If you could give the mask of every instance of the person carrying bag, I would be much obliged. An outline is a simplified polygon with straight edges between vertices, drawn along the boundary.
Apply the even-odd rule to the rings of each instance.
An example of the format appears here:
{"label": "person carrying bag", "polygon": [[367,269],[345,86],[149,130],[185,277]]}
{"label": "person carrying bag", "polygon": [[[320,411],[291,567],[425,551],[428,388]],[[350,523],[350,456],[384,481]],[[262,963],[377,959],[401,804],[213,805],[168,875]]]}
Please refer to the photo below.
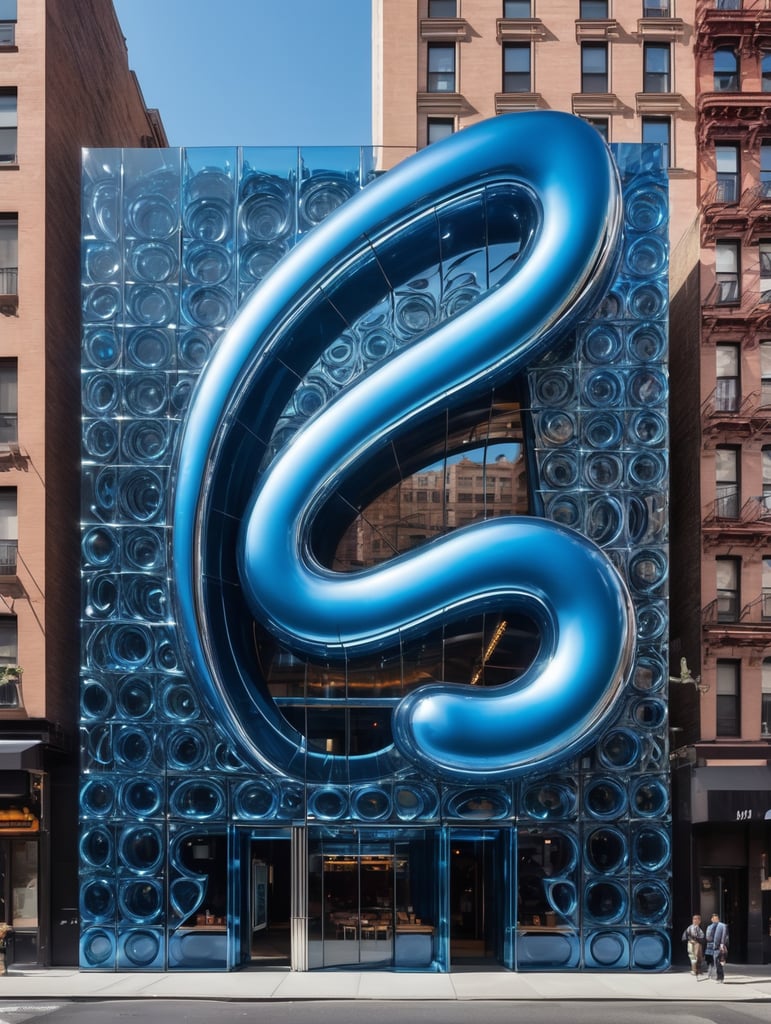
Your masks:
{"label": "person carrying bag", "polygon": [[711,922],[706,931],[706,944],[705,957],[709,965],[708,977],[715,979],[719,983],[724,982],[724,966],[727,958],[728,946],[728,928],[720,919],[718,914],[714,913],[711,918]]}
{"label": "person carrying bag", "polygon": [[701,918],[699,914],[693,915],[692,922],[684,931],[682,937],[682,941],[686,942],[687,953],[691,966],[691,973],[698,978],[701,973],[705,938],[705,934],[701,927]]}

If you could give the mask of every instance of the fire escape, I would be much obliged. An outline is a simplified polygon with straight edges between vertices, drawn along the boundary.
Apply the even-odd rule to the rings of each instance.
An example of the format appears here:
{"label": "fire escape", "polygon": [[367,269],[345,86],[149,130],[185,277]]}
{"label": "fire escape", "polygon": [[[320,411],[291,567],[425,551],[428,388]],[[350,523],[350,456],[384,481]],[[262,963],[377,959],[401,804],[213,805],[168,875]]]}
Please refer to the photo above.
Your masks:
{"label": "fire escape", "polygon": [[[713,346],[718,342],[734,342],[746,350],[756,348],[761,340],[771,340],[771,295],[760,290],[760,269],[759,265],[743,268],[737,289],[731,289],[718,281],[702,299],[702,346]],[[719,238],[736,240],[745,251],[771,236],[771,182],[762,181],[740,192],[737,181],[719,179],[706,185],[701,196],[701,247],[710,249]],[[762,54],[771,52],[771,13],[763,0],[743,0],[742,5],[716,4],[714,0],[698,0],[696,12],[696,59],[711,63],[714,52],[723,46],[735,50],[741,63],[754,61],[759,68]],[[738,80],[735,89],[700,93],[697,105],[698,140],[702,151],[721,143],[740,143],[743,151],[758,151],[761,140],[771,138],[771,94],[767,92],[742,92]],[[719,378],[714,389],[703,403],[700,412],[703,447],[750,444],[758,449],[771,442],[771,396],[763,390],[744,395],[724,389]],[[757,556],[771,551],[771,497],[750,497],[741,503],[738,487],[735,493],[720,495],[702,514],[702,536],[705,549],[740,550]],[[706,649],[746,648],[751,660],[761,659],[771,644],[771,595],[763,593],[740,605],[730,606],[719,596],[702,609],[703,636]]]}

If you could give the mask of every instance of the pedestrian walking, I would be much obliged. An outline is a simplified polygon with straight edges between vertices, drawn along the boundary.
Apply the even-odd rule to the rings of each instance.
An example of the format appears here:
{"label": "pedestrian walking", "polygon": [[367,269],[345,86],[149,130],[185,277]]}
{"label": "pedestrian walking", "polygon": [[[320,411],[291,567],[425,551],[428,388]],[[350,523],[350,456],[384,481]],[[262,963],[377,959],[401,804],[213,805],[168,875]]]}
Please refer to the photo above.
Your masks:
{"label": "pedestrian walking", "polygon": [[691,972],[697,979],[702,972],[705,940],[705,934],[701,926],[701,915],[694,914],[690,925],[683,932],[682,939],[686,944],[687,953],[691,966]]}
{"label": "pedestrian walking", "polygon": [[720,983],[724,982],[724,967],[727,957],[729,937],[727,925],[721,921],[718,913],[712,913],[711,921],[706,930],[706,939],[705,958],[709,964],[708,977]]}

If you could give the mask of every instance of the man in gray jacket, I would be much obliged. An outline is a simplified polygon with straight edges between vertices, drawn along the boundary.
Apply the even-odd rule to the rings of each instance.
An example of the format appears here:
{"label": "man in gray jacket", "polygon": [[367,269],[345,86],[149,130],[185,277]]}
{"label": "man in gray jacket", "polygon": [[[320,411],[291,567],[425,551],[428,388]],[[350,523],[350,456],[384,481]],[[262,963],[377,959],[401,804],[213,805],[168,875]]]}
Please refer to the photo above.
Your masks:
{"label": "man in gray jacket", "polygon": [[705,958],[709,964],[708,976],[721,984],[724,980],[724,969],[728,948],[728,926],[721,921],[718,913],[712,913],[711,922],[706,929],[706,939]]}

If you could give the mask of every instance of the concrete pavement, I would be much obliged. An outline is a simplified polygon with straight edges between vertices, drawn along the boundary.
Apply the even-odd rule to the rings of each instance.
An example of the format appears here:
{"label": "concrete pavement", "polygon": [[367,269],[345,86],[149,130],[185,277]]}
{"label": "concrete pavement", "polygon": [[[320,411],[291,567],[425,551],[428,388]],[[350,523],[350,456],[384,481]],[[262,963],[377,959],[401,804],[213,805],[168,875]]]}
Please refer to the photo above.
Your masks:
{"label": "concrete pavement", "polygon": [[74,969],[24,970],[10,969],[8,975],[0,976],[0,1008],[3,999],[24,1000],[195,999],[246,1001],[353,1000],[509,1000],[513,1001],[546,1000],[556,1001],[579,1000],[771,1002],[771,966],[728,965],[725,984],[693,978],[686,969],[675,968],[664,973],[593,972],[579,973],[522,973],[463,970],[449,974],[397,973],[386,971],[327,971],[303,973],[251,969],[228,973],[112,973],[80,972]]}

